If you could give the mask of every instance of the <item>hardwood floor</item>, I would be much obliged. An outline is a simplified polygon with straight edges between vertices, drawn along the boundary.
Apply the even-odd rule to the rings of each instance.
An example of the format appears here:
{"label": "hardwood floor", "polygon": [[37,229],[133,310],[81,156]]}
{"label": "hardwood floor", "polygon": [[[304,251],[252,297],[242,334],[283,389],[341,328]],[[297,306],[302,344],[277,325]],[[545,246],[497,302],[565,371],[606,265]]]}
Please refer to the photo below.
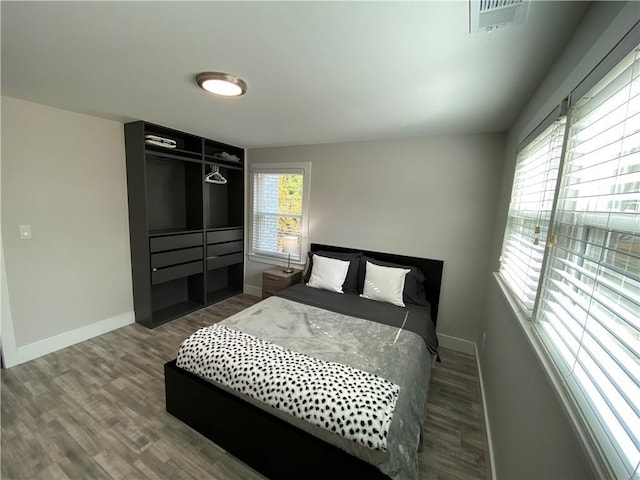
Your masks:
{"label": "hardwood floor", "polygon": [[[242,294],[152,330],[136,324],[130,325],[15,367],[1,370],[1,476],[3,480],[42,479],[182,479],[255,480],[263,477],[166,412],[164,408],[164,363],[175,358],[180,342],[199,327],[216,322],[257,302],[258,298]],[[420,455],[420,479],[488,479],[488,456],[477,370],[474,357],[441,348],[441,361],[433,371],[429,395],[428,414],[424,429],[424,445]]]}

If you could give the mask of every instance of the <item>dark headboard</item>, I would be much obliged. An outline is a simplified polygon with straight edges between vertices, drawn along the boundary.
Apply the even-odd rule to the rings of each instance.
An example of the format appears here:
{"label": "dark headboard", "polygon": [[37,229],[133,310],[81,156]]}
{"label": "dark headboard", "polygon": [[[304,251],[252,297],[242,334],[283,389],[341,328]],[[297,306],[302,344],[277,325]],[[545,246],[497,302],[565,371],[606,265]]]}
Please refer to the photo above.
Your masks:
{"label": "dark headboard", "polygon": [[431,305],[431,315],[435,325],[437,322],[437,318],[439,303],[444,262],[440,260],[427,259],[421,258],[387,253],[375,252],[357,249],[312,243],[309,249],[313,252],[321,251],[336,252],[361,252],[365,255],[374,259],[405,265],[418,267],[422,272],[426,278],[424,282],[425,294],[427,299]]}

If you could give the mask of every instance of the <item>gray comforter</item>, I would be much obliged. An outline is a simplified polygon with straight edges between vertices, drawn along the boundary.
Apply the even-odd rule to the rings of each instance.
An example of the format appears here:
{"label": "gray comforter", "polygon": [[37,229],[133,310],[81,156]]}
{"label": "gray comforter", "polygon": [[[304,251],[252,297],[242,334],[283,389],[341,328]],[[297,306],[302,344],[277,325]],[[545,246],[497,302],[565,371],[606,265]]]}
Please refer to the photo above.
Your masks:
{"label": "gray comforter", "polygon": [[[312,425],[290,415],[233,392],[247,401],[324,440],[376,466],[393,479],[417,480],[417,456],[434,351],[430,352],[425,339],[411,331],[302,303],[302,299],[294,300],[277,297],[271,297],[221,322],[224,326],[259,337],[291,350],[315,357],[321,360],[340,363],[360,370],[378,375],[401,387],[388,436],[388,451],[384,452],[368,449],[320,427]],[[423,321],[431,322],[427,315]]]}

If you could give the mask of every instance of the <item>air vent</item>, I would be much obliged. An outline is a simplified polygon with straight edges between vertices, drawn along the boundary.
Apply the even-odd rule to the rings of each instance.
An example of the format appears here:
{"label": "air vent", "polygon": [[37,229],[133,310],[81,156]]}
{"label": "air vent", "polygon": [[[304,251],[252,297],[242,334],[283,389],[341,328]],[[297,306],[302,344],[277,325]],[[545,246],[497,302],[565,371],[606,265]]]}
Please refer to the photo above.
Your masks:
{"label": "air vent", "polygon": [[487,32],[491,32],[493,29],[522,24],[526,17],[528,9],[529,0],[470,0],[470,33]]}

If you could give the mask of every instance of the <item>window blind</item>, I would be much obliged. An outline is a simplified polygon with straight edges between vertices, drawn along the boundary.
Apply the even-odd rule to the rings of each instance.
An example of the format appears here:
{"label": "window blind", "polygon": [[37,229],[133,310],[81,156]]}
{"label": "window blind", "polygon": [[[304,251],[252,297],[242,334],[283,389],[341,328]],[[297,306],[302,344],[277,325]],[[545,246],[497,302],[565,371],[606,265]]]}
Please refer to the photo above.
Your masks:
{"label": "window blind", "polygon": [[551,124],[519,152],[501,258],[500,273],[526,316],[531,317],[538,287],[555,193],[565,131],[566,118],[562,117]]}
{"label": "window blind", "polygon": [[264,255],[279,256],[287,257],[282,252],[282,239],[286,236],[298,237],[297,250],[291,254],[291,260],[300,262],[302,245],[303,205],[304,169],[292,169],[278,172],[254,171],[252,175],[253,208],[252,217],[252,252]]}
{"label": "window blind", "polygon": [[616,478],[637,478],[640,461],[640,54],[637,48],[571,107],[568,140],[552,229],[558,243],[549,250],[536,315],[536,329],[564,378],[567,387],[589,429],[599,440]]}

